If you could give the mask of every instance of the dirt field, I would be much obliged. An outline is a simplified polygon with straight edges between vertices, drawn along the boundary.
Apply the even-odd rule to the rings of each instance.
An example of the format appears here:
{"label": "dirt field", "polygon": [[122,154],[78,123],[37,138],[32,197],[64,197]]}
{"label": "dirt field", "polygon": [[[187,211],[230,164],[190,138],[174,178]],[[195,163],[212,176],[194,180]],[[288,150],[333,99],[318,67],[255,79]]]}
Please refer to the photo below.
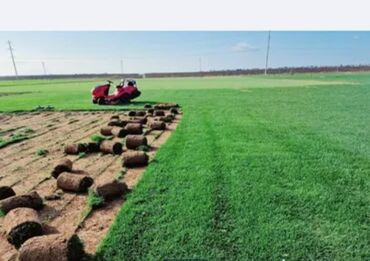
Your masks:
{"label": "dirt field", "polygon": [[[28,133],[29,138],[20,142],[8,145],[0,149],[1,156],[0,161],[0,185],[5,186],[11,186],[17,195],[35,190],[43,197],[51,195],[57,191],[56,180],[50,176],[53,167],[61,158],[66,157],[73,161],[74,170],[86,171],[93,178],[95,183],[115,178],[120,171],[125,171],[122,179],[131,189],[137,184],[145,168],[122,169],[121,155],[116,155],[96,153],[89,154],[82,157],[70,155],[66,156],[63,151],[65,143],[88,142],[93,134],[99,134],[100,128],[107,125],[112,115],[124,115],[119,113],[107,112],[34,112],[36,113],[0,114],[0,137],[4,140],[11,138],[14,133]],[[63,192],[61,198],[56,200],[44,200],[45,206],[39,213],[41,219],[45,227],[45,234],[58,232],[68,234],[77,233],[83,241],[86,252],[93,254],[97,246],[106,233],[123,201],[121,198],[111,201],[104,207],[93,211],[87,218],[83,219],[83,214],[86,209],[86,194],[79,194]],[[150,148],[148,155],[152,158],[161,144],[165,142],[177,125],[181,117],[178,115],[174,121],[167,125],[167,131],[152,131],[147,137]],[[1,236],[0,241],[0,257],[4,260],[16,260],[17,250],[7,242],[2,225],[3,219],[0,219]],[[40,155],[39,150],[47,150],[47,155]],[[113,140],[122,141],[119,137]]]}

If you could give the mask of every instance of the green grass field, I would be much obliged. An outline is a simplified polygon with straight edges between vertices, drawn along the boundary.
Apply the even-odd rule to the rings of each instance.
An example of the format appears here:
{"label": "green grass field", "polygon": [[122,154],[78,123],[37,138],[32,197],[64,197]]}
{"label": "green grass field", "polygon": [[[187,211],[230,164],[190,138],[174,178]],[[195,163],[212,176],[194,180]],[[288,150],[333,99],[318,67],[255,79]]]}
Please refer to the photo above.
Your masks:
{"label": "green grass field", "polygon": [[[143,94],[133,106],[141,106],[144,102],[167,101],[181,104],[185,115],[177,130],[157,154],[156,161],[151,163],[138,186],[130,195],[118,215],[112,228],[100,247],[97,258],[101,260],[152,260],[196,258],[210,260],[370,260],[370,73],[314,74],[302,75],[165,79],[147,79],[138,81]],[[100,81],[38,81],[0,82],[0,107],[0,111],[29,110],[39,105],[53,105],[57,110],[102,109],[90,102],[89,89]],[[5,92],[32,92],[18,95],[1,96]]]}

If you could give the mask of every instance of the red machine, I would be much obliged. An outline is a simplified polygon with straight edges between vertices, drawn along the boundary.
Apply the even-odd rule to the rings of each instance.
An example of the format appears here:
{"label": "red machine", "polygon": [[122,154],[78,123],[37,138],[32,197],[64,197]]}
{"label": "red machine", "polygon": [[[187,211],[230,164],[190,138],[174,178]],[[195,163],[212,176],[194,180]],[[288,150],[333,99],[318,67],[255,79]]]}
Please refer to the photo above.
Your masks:
{"label": "red machine", "polygon": [[141,93],[138,89],[135,80],[122,80],[120,84],[116,86],[116,90],[113,94],[109,95],[109,90],[113,82],[108,80],[106,84],[101,85],[97,86],[91,90],[92,96],[92,102],[95,104],[106,105],[110,105],[124,103],[129,103],[133,99],[139,97]]}

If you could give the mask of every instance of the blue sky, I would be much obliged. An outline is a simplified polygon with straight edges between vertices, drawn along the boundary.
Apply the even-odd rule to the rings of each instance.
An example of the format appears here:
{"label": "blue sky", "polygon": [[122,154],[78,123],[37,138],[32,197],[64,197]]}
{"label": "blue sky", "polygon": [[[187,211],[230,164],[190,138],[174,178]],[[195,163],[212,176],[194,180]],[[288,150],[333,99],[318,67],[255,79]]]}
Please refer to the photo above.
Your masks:
{"label": "blue sky", "polygon": [[[127,73],[138,72],[199,71],[201,62],[202,70],[211,70],[249,68],[264,68],[267,40],[267,32],[122,32],[116,32],[0,32],[0,75],[10,75],[14,74],[9,52],[7,48],[7,40],[11,40],[18,69],[20,75],[43,74],[42,61],[46,66],[47,73],[57,74],[76,73],[121,73],[120,60],[123,59],[123,71]],[[271,32],[270,67],[324,65],[357,64],[370,64],[370,32],[276,32]]]}

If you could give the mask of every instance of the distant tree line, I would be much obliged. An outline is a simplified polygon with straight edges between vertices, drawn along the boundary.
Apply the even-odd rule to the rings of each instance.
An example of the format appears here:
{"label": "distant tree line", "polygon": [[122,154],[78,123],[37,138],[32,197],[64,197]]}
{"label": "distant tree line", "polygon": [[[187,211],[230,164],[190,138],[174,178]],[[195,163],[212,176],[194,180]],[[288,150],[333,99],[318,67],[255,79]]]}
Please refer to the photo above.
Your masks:
{"label": "distant tree line", "polygon": [[[67,74],[45,75],[32,75],[18,76],[18,79],[83,79],[104,78],[108,79],[131,78],[150,78],[173,77],[190,77],[213,76],[224,76],[247,75],[253,75],[264,74],[265,70],[258,68],[253,69],[220,70],[195,72],[172,72],[156,73],[134,74],[111,74],[107,73],[103,74]],[[292,67],[268,68],[268,74],[284,74],[307,73],[339,72],[353,72],[370,71],[370,65],[342,65],[338,66],[320,66],[298,67]],[[11,80],[15,79],[15,76],[1,76],[0,80]]]}

